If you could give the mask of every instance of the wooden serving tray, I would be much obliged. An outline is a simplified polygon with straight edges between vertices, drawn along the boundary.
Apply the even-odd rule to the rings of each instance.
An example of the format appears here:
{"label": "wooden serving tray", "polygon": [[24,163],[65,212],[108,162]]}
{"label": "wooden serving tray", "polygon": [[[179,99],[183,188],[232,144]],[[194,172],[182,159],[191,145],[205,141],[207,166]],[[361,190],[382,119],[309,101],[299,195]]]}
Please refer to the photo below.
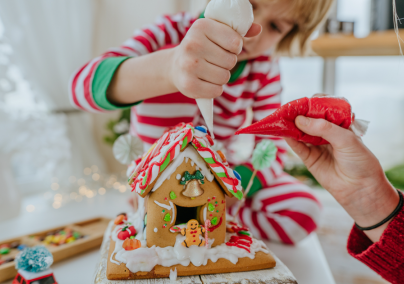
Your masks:
{"label": "wooden serving tray", "polygon": [[[54,259],[54,263],[94,248],[99,247],[102,243],[104,233],[111,219],[101,217],[62,226],[56,227],[43,231],[3,241],[0,242],[0,246],[5,244],[9,244],[16,242],[29,246],[43,245],[48,248],[52,254]],[[43,237],[47,235],[48,233],[61,230],[67,228],[69,228],[79,233],[85,237],[78,239],[71,243],[68,243],[57,246],[51,245],[44,245],[41,241],[31,236]],[[0,265],[0,283],[16,276],[17,272],[14,261]],[[8,255],[0,255],[0,259],[4,259],[12,257],[14,258],[20,252],[14,248]]]}

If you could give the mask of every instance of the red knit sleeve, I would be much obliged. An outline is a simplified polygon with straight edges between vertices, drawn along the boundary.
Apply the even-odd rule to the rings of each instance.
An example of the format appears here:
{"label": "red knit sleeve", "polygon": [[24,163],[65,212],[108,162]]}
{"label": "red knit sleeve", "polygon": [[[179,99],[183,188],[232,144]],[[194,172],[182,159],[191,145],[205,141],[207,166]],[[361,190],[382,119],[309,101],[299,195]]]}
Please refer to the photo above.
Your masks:
{"label": "red knit sleeve", "polygon": [[361,231],[354,226],[348,239],[347,249],[350,255],[362,262],[379,274],[385,279],[394,284],[404,283],[404,207],[399,214],[395,217],[386,229],[378,242],[374,243]]}

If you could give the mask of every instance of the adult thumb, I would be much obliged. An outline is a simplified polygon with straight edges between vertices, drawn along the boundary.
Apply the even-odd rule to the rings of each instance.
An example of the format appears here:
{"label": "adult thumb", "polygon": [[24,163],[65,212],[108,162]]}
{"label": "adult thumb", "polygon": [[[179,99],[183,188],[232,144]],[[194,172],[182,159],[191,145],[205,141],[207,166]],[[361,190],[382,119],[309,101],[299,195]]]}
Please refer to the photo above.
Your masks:
{"label": "adult thumb", "polygon": [[245,36],[246,37],[254,37],[260,34],[262,30],[262,26],[258,24],[255,23],[254,22]]}
{"label": "adult thumb", "polygon": [[323,119],[315,119],[302,116],[298,116],[295,122],[297,127],[302,131],[307,134],[314,136],[320,137],[326,140],[335,148],[343,148],[351,146],[353,141],[358,139],[352,131],[345,129]]}

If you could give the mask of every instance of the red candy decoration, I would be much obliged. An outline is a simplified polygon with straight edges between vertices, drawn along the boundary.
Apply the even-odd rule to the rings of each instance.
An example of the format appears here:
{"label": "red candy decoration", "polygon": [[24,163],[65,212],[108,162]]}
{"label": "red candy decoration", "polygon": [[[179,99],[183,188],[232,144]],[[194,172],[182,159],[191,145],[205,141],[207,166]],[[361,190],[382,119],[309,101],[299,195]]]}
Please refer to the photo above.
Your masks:
{"label": "red candy decoration", "polygon": [[125,240],[131,236],[135,236],[136,234],[136,230],[133,225],[129,227],[126,226],[118,233],[117,237],[121,240]]}
{"label": "red candy decoration", "polygon": [[350,127],[353,122],[354,117],[352,113],[351,106],[348,101],[343,98],[331,97],[317,97],[309,98],[305,97],[288,103],[282,106],[272,114],[261,120],[251,125],[236,132],[236,135],[241,134],[255,134],[268,135],[292,138],[296,140],[315,145],[329,144],[329,142],[319,137],[312,136],[304,133],[296,127],[295,122],[296,117],[300,115],[317,119],[321,118],[346,129]]}

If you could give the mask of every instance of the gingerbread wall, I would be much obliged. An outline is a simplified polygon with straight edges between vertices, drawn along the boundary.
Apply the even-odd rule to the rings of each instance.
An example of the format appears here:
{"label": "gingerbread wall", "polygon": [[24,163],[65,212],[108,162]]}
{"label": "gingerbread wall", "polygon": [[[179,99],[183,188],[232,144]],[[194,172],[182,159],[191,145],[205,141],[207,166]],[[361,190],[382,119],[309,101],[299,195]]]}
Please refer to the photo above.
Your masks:
{"label": "gingerbread wall", "polygon": [[[164,181],[162,185],[154,192],[149,192],[149,199],[147,205],[147,226],[146,230],[147,246],[150,247],[154,245],[161,247],[174,246],[178,233],[172,233],[169,229],[174,226],[177,218],[177,205],[183,207],[193,207],[202,206],[199,211],[197,218],[200,223],[204,224],[204,210],[206,206],[206,218],[212,220],[215,218],[217,221],[216,227],[213,232],[209,232],[208,237],[215,239],[213,246],[219,245],[224,242],[226,229],[225,210],[226,206],[225,199],[225,194],[216,180],[209,182],[205,177],[204,184],[199,186],[205,191],[201,196],[197,197],[193,200],[183,195],[184,185],[180,185],[180,181],[176,178],[178,174],[182,177],[186,170],[193,175],[197,169],[191,159],[184,159],[184,161],[168,179]],[[170,210],[159,205],[155,202],[169,206],[171,201],[174,208],[174,213]],[[164,220],[166,215],[170,214],[169,222]],[[173,199],[173,193],[170,198],[170,192],[174,192],[176,197]]]}

